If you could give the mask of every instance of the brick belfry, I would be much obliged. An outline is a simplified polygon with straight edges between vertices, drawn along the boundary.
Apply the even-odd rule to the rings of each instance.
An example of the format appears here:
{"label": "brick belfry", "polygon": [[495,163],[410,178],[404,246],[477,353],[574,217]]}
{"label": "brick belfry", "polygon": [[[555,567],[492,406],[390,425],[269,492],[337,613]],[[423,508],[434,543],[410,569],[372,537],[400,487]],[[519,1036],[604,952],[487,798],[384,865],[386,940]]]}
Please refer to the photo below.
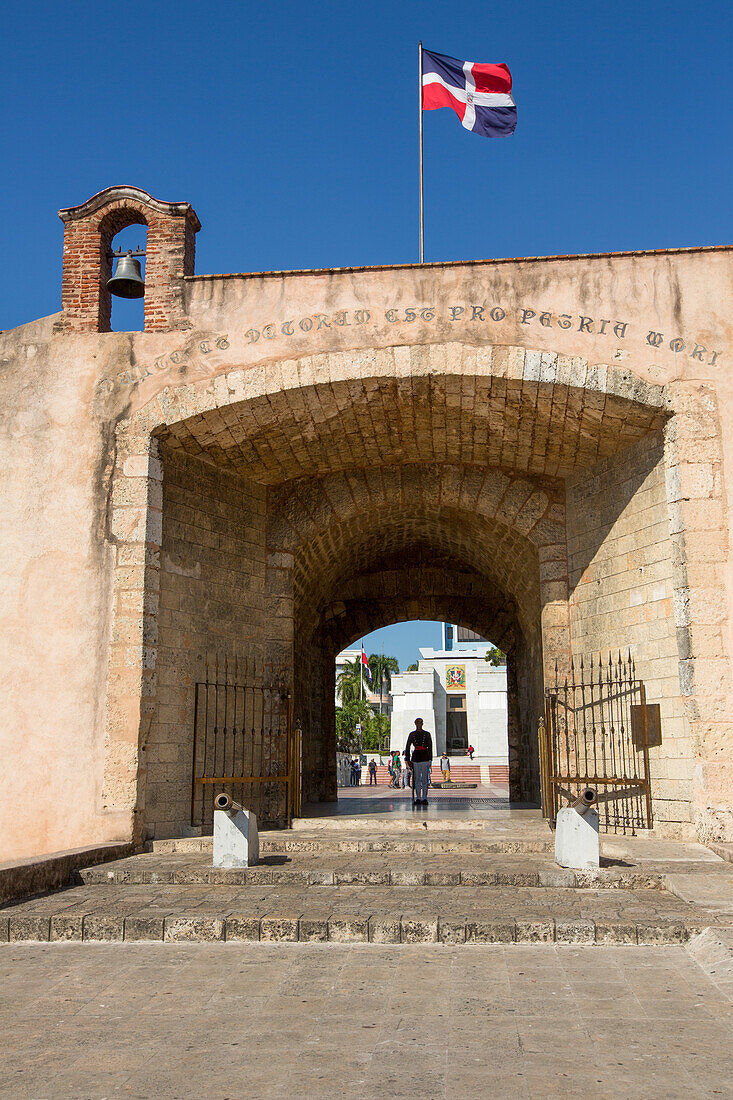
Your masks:
{"label": "brick belfry", "polygon": [[[0,609],[5,670],[6,847],[8,859],[95,844],[180,836],[191,828],[195,684],[206,682],[213,667],[265,669],[287,688],[303,744],[298,799],[327,802],[336,798],[333,657],[356,636],[396,621],[424,616],[464,624],[508,653],[510,782],[514,798],[539,799],[537,728],[549,682],[594,655],[630,651],[649,700],[659,705],[662,733],[649,761],[657,834],[708,840],[733,839],[730,520],[725,468],[733,459],[733,420],[729,387],[732,250],[715,248],[332,270],[216,275],[194,274],[195,212],[187,202],[167,203],[130,186],[109,188],[79,206],[65,209],[61,312],[1,334],[3,522]],[[134,333],[110,332],[109,255],[115,234],[130,224],[147,225],[145,329]],[[287,766],[273,743],[266,767]]]}

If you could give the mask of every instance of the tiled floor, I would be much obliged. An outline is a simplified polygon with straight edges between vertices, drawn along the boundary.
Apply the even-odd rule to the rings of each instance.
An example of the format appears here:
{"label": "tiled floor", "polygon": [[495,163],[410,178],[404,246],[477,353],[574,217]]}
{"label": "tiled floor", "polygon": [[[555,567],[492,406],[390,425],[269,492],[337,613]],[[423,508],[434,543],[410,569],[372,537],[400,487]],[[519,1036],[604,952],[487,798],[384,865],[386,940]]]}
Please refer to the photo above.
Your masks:
{"label": "tiled floor", "polygon": [[480,818],[486,816],[517,814],[524,810],[537,808],[525,803],[509,803],[507,787],[492,785],[479,785],[475,788],[459,789],[445,789],[431,788],[428,792],[428,806],[413,806],[411,789],[399,789],[363,784],[359,787],[349,787],[339,788],[337,802],[307,804],[304,809],[304,818],[326,818],[371,815],[383,815],[432,820],[441,818],[460,817]]}
{"label": "tiled floor", "polygon": [[391,1097],[449,1100],[591,1097],[595,1099],[729,1097],[733,1078],[733,1007],[683,948],[474,947],[470,948],[261,944],[249,945],[62,945],[8,945],[0,955],[0,1096],[9,1100],[69,1100],[120,1096],[161,1100],[301,1097],[305,1100],[384,1100]]}

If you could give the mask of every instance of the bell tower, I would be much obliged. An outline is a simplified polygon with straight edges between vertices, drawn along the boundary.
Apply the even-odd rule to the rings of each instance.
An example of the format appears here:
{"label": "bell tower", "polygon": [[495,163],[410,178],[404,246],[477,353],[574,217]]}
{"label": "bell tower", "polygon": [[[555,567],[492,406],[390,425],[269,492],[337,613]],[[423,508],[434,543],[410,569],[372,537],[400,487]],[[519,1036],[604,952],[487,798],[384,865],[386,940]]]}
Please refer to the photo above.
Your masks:
{"label": "bell tower", "polygon": [[194,274],[195,235],[201,227],[198,217],[188,202],[169,203],[156,199],[142,189],[130,186],[114,186],[103,190],[79,206],[59,210],[59,216],[64,224],[62,295],[62,313],[55,330],[62,333],[110,332],[111,296],[106,284],[112,275],[111,243],[115,235],[131,224],[147,225],[147,248],[144,309],[145,331],[158,332],[191,327],[184,313],[182,276]]}

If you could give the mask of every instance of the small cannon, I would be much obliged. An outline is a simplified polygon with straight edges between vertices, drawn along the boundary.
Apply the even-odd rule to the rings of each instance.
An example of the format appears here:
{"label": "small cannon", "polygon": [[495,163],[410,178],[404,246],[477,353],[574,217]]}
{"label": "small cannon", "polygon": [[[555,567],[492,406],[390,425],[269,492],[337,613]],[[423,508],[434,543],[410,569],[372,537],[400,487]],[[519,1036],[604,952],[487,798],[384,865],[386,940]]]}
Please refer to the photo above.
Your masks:
{"label": "small cannon", "polygon": [[232,816],[241,811],[243,807],[232,799],[226,792],[221,792],[214,797],[214,808],[217,810],[228,811]]}
{"label": "small cannon", "polygon": [[581,792],[578,797],[569,807],[575,810],[581,816],[585,816],[589,809],[596,804],[598,800],[596,791],[592,788],[586,787]]}
{"label": "small cannon", "polygon": [[560,808],[557,814],[555,844],[555,859],[560,867],[580,869],[598,869],[600,864],[599,829],[598,814],[594,807],[598,800],[597,792],[593,788],[585,787],[570,805]]}
{"label": "small cannon", "polygon": [[214,796],[214,810],[223,812],[214,813],[213,832],[213,866],[230,868],[237,867],[246,867],[256,864],[259,858],[259,841],[256,814],[245,809],[225,792],[221,792]]}

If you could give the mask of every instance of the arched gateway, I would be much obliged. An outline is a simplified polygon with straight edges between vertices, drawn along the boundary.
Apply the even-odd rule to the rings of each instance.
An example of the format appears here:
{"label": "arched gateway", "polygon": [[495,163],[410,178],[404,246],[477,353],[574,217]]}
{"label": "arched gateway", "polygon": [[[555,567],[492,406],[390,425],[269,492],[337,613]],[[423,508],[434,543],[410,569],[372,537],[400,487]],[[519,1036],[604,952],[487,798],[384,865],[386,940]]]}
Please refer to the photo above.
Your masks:
{"label": "arched gateway", "polygon": [[[135,188],[113,188],[62,214],[66,226],[63,313],[2,335],[4,419],[0,435],[6,478],[2,620],[5,626],[15,807],[9,827],[17,855],[45,851],[52,831],[68,847],[115,838],[175,835],[190,826],[193,687],[209,656],[272,664],[288,676],[304,738],[303,797],[335,798],[333,657],[354,634],[409,617],[441,618],[476,629],[509,653],[511,790],[515,797],[538,798],[537,724],[547,681],[579,659],[630,648],[650,699],[661,706],[662,742],[650,751],[656,828],[707,837],[729,835],[732,826],[728,518],[725,464],[733,455],[726,370],[732,261],[727,249],[232,276],[193,276],[193,239],[199,223],[189,205],[161,203]],[[104,333],[104,232],[137,219],[149,225],[145,333]],[[27,811],[28,793],[43,784],[43,805]]]}

